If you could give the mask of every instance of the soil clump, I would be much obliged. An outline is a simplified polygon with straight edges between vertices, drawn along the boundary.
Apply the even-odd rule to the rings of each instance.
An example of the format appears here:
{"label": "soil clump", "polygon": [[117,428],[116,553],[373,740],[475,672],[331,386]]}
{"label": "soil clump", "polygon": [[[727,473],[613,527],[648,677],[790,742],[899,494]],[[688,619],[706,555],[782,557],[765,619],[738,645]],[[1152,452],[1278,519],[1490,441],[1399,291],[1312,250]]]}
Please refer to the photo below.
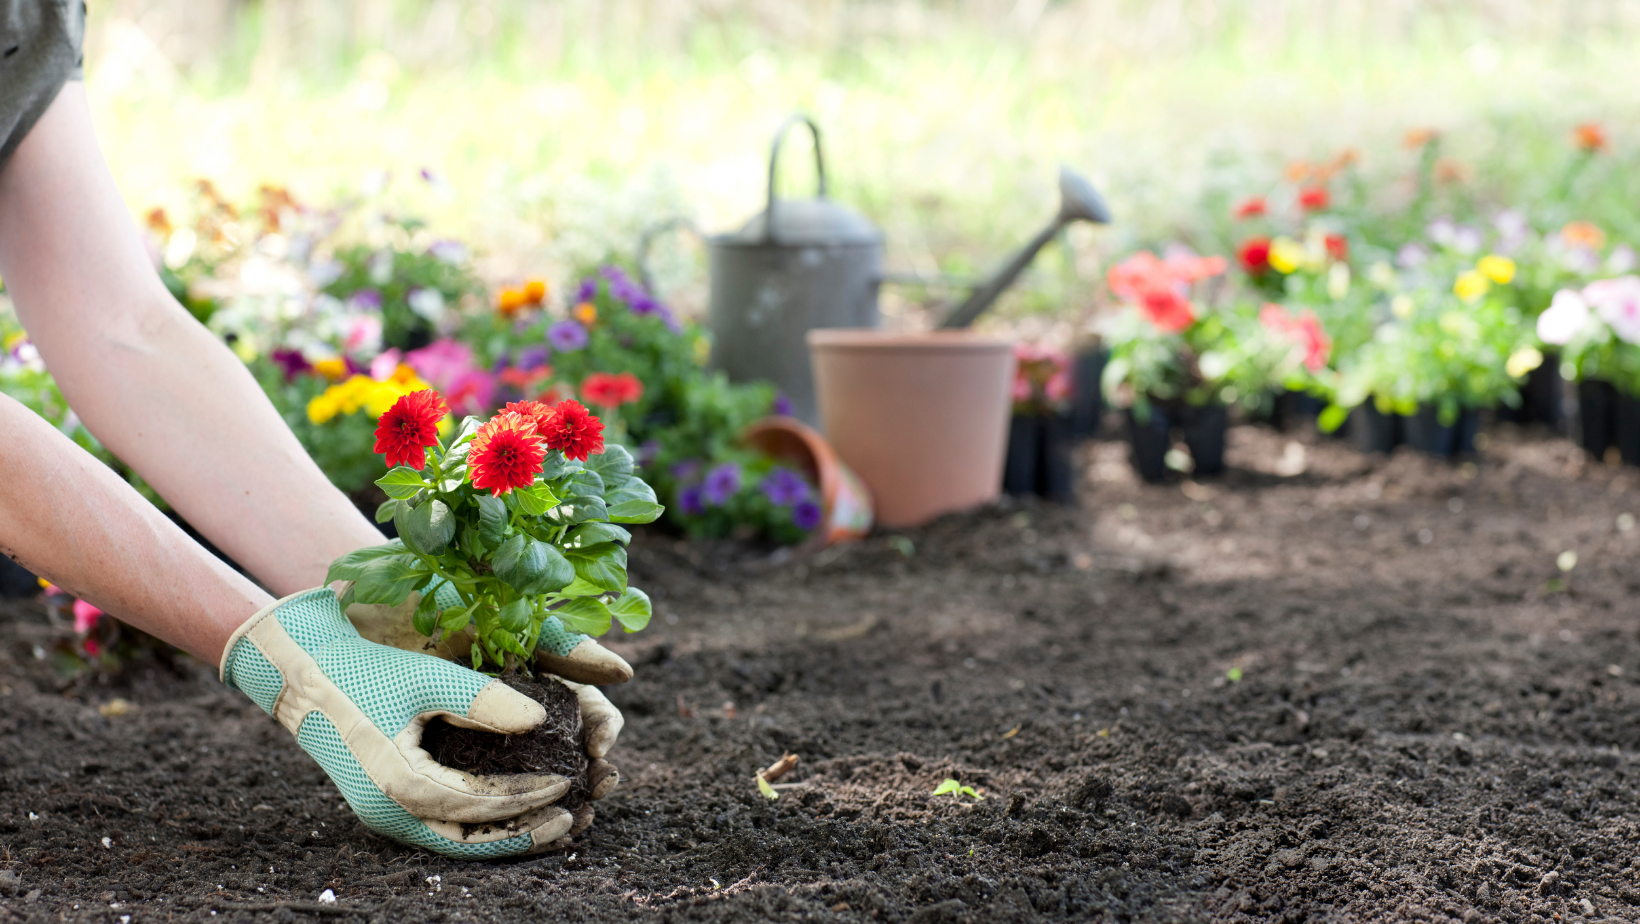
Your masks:
{"label": "soil clump", "polygon": [[428,723],[422,737],[422,747],[439,763],[471,774],[500,775],[524,773],[553,773],[570,779],[571,787],[557,804],[573,812],[588,802],[587,772],[589,761],[585,751],[584,730],[578,698],[564,685],[550,679],[534,680],[510,672],[499,679],[542,705],[548,716],[538,728],[518,735],[504,735],[460,727],[438,718]]}

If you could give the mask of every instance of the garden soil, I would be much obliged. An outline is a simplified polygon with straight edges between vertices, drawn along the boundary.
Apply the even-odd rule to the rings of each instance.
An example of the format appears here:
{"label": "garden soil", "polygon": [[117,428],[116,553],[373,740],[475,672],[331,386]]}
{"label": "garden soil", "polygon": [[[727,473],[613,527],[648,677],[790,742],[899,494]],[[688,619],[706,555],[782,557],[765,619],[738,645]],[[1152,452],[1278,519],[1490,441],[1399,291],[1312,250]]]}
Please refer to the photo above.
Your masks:
{"label": "garden soil", "polygon": [[[652,629],[611,643],[636,665],[636,680],[608,691],[627,719],[614,759],[626,779],[565,851],[509,861],[464,864],[394,845],[365,830],[289,735],[200,664],[140,658],[118,673],[68,681],[53,669],[48,646],[65,632],[38,603],[10,604],[0,625],[0,922],[154,922],[1057,921],[1572,921],[1640,919],[1640,528],[1640,471],[1587,463],[1568,442],[1521,430],[1496,432],[1473,463],[1359,455],[1340,442],[1235,427],[1223,479],[1144,487],[1132,478],[1120,443],[1085,447],[1077,507],[1008,504],[830,550],[792,553],[643,536],[634,544],[633,577],[658,603]],[[789,751],[802,759],[768,801],[753,774]],[[947,777],[984,796],[931,795]]]}

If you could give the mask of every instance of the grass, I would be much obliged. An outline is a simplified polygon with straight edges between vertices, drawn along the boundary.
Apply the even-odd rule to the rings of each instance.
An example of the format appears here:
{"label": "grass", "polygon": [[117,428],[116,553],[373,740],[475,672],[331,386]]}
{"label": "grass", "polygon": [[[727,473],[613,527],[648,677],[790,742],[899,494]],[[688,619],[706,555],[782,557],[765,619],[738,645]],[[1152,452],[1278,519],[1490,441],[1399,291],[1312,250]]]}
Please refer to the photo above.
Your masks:
{"label": "grass", "polygon": [[[1441,128],[1450,155],[1474,167],[1487,196],[1538,195],[1572,124],[1602,120],[1620,152],[1632,149],[1640,65],[1629,52],[1640,32],[1637,4],[1460,0],[1436,4],[1293,0],[1087,0],[952,3],[575,0],[544,5],[508,0],[469,6],[444,1],[243,4],[137,0],[98,8],[88,40],[88,82],[105,147],[133,207],[183,203],[188,178],[207,175],[238,197],[271,180],[322,202],[382,169],[397,177],[390,198],[477,244],[496,279],[545,270],[559,276],[576,262],[631,249],[642,228],[682,213],[713,232],[730,229],[762,206],[769,135],[788,111],[806,108],[821,121],[831,192],[885,228],[891,269],[972,278],[999,261],[1054,213],[1056,165],[1074,164],[1107,194],[1118,222],[1109,229],[1074,228],[1007,299],[1006,311],[1029,331],[1066,335],[1090,305],[1107,254],[1143,242],[1209,233],[1202,200],[1269,187],[1286,161],[1360,148],[1367,174],[1401,172],[1412,158],[1398,143],[1408,128]],[[657,272],[673,299],[698,309],[704,293],[700,247],[678,237],[659,249]],[[795,140],[782,167],[781,189],[801,193],[813,184],[806,141]],[[918,302],[949,293],[894,289],[884,295],[889,320],[909,322]],[[412,179],[426,166],[449,181],[446,193]]]}

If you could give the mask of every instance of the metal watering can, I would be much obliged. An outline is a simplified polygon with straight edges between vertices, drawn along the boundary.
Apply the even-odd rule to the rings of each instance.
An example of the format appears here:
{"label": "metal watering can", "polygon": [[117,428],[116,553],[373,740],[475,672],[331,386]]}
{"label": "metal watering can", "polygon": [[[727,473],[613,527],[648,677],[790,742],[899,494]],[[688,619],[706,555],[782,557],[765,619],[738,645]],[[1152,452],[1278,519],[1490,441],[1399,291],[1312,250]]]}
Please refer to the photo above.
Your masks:
{"label": "metal watering can", "polygon": [[[883,234],[862,215],[827,198],[819,128],[806,114],[790,116],[775,134],[771,149],[766,207],[736,231],[709,238],[711,364],[737,381],[762,380],[773,382],[791,403],[794,417],[817,425],[817,410],[805,333],[812,328],[878,326],[877,294],[881,282],[897,280],[882,273]],[[1075,221],[1110,222],[1108,208],[1089,182],[1063,167],[1059,179],[1061,206],[1055,218],[986,282],[982,283],[940,323],[943,328],[966,327],[991,306],[1063,227]],[[813,133],[818,185],[815,199],[783,199],[777,196],[776,181],[779,150],[788,131],[803,124]]]}

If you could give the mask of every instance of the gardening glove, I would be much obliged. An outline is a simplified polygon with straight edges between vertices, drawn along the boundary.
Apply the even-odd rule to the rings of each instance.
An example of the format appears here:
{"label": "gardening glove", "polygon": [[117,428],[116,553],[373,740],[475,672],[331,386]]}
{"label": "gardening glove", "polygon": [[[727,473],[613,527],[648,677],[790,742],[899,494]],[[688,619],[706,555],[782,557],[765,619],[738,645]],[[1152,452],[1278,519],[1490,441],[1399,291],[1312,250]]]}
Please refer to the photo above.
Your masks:
{"label": "gardening glove", "polygon": [[457,858],[474,859],[538,852],[568,834],[577,819],[553,803],[569,789],[570,781],[555,774],[518,774],[502,779],[473,775],[437,764],[419,744],[427,721],[441,716],[454,725],[505,734],[525,732],[546,720],[542,706],[498,681],[465,668],[368,641],[345,619],[333,590],[322,588],[287,596],[254,615],[229,638],[220,668],[221,680],[242,691],[295,735],[298,744],[325,770],[361,821],[383,836]]}
{"label": "gardening glove", "polygon": [[[625,660],[586,635],[568,631],[557,617],[548,617],[543,624],[536,653],[535,671],[582,684],[611,684],[628,682],[634,673]],[[433,652],[449,660],[463,661],[469,658],[474,635],[471,627],[448,635],[441,643],[423,635],[414,628],[412,617],[423,595],[412,592],[405,602],[397,606],[354,604],[348,607],[347,615],[364,638],[404,650]],[[453,586],[440,580],[434,592],[440,610],[462,606],[463,602]]]}
{"label": "gardening glove", "polygon": [[[585,746],[589,758],[588,779],[591,801],[600,800],[614,790],[620,779],[617,769],[604,759],[614,745],[625,722],[620,712],[592,683],[615,683],[628,681],[633,673],[625,661],[587,636],[567,631],[556,617],[549,617],[543,624],[536,656],[536,672],[557,679],[577,695],[582,717]],[[468,663],[475,637],[471,626],[437,641],[416,631],[411,620],[422,596],[413,592],[398,606],[354,604],[347,608],[347,617],[363,638],[388,646],[429,655],[458,663]],[[441,610],[463,605],[453,586],[443,581],[433,591]],[[579,833],[592,821],[590,810],[577,815],[572,833]]]}

